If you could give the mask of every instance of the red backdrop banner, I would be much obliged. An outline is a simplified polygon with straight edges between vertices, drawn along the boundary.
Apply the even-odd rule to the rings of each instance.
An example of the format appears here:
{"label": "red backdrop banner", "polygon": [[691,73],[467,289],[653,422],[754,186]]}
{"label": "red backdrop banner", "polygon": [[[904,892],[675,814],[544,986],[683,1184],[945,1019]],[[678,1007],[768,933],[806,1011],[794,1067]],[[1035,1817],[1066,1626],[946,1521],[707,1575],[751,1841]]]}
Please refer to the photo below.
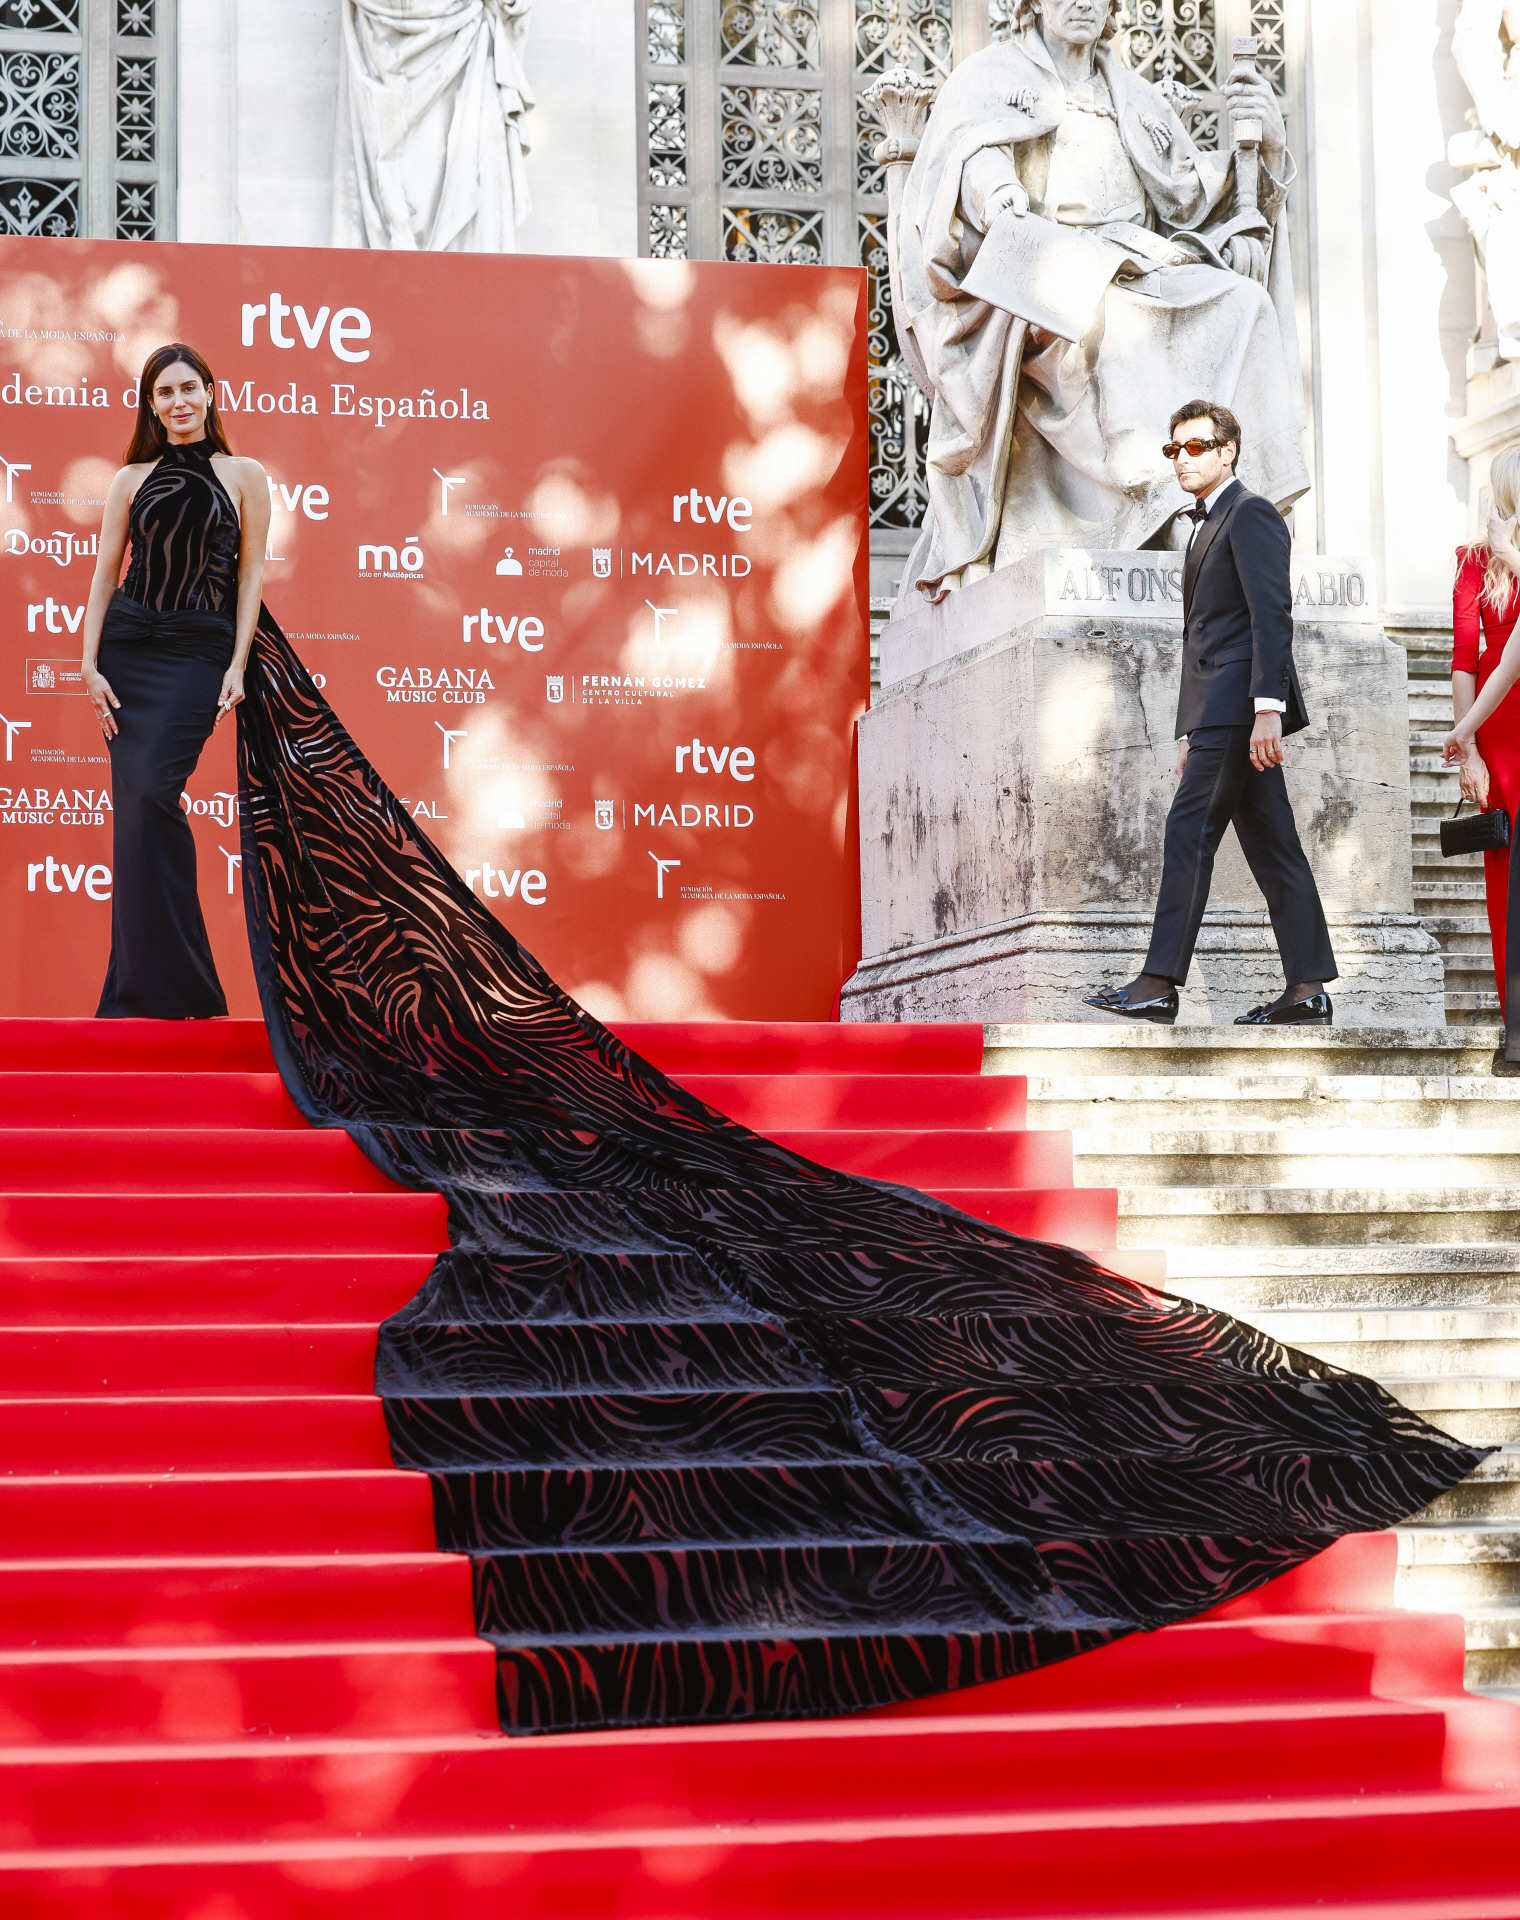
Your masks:
{"label": "red backdrop banner", "polygon": [[[79,678],[80,634],[105,490],[130,432],[139,366],[156,344],[183,338],[207,356],[232,447],[263,462],[274,503],[263,596],[368,757],[474,889],[575,996],[604,1018],[826,1018],[858,952],[858,892],[850,811],[851,740],[867,696],[865,290],[859,270],[5,239],[0,242],[0,870],[9,936],[0,946],[0,1013],[91,1013],[106,965],[112,866],[108,759]],[[232,729],[223,724],[186,792],[213,946],[234,1013],[257,1011],[242,928]]]}

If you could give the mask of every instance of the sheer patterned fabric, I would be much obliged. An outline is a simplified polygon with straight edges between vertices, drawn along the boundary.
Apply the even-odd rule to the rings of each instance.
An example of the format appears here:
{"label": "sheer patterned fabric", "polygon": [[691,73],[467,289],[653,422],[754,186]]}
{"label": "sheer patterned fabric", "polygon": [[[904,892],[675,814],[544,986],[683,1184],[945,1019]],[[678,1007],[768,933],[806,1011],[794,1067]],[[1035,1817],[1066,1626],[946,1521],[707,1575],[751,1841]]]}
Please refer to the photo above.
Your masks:
{"label": "sheer patterned fabric", "polygon": [[129,507],[130,551],[127,574],[121,589],[129,598],[157,612],[194,611],[234,616],[236,611],[240,534],[239,512],[214,468],[212,444],[205,440],[184,444],[169,444],[135,492]]}
{"label": "sheer patterned fabric", "polygon": [[281,1073],[309,1119],[342,1126],[397,1179],[448,1196],[450,1241],[418,1296],[382,1329],[377,1371],[397,1462],[432,1476],[440,1544],[473,1557],[478,1628],[497,1645],[502,1723],[516,1731],[835,1713],[1018,1673],[1215,1606],[1293,1567],[1344,1533],[1399,1521],[1465,1476],[1483,1456],[1428,1426],[1373,1383],[1291,1350],[1225,1315],[1144,1289],[1071,1250],[1017,1238],[920,1194],[825,1170],[724,1118],[636,1056],[567,996],[474,898],[377,777],[267,616],[261,621],[239,733],[245,892],[258,986]]}

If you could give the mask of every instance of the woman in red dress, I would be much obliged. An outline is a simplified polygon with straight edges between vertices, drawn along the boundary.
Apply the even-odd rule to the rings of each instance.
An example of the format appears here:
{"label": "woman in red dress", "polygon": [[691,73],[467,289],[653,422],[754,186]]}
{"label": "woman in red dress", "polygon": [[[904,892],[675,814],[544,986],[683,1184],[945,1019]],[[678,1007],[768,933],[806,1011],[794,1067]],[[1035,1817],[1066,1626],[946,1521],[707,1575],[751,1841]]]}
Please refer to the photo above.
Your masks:
{"label": "woman in red dress", "polygon": [[[1499,1000],[1505,1023],[1505,1040],[1495,1057],[1495,1071],[1520,1071],[1520,988],[1511,996],[1508,967],[1520,974],[1520,926],[1510,929],[1511,864],[1520,836],[1515,830],[1520,800],[1520,696],[1508,698],[1520,673],[1520,643],[1508,644],[1520,618],[1520,549],[1514,520],[1520,496],[1520,444],[1506,449],[1493,462],[1491,480],[1494,507],[1486,541],[1459,550],[1454,590],[1452,682],[1455,725],[1443,744],[1444,762],[1459,767],[1462,797],[1478,806],[1503,808],[1511,818],[1511,847],[1484,853],[1485,890]],[[1516,883],[1516,917],[1520,920],[1520,882]],[[1516,1021],[1510,1022],[1510,1005],[1516,1004]]]}

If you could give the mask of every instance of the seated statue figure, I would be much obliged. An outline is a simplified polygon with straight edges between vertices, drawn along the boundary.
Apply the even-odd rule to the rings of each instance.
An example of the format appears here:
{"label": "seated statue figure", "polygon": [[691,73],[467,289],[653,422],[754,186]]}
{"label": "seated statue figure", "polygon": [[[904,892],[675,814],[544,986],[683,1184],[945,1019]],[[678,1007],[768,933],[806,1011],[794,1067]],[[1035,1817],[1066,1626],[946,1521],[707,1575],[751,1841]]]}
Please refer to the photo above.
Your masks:
{"label": "seated statue figure", "polygon": [[1241,153],[1222,158],[1199,148],[1163,92],[1125,66],[1111,49],[1120,0],[1020,0],[1016,35],[963,61],[940,90],[903,189],[896,234],[898,321],[905,352],[932,394],[925,523],[904,577],[902,600],[937,599],[1038,547],[1063,544],[1120,549],[1181,544],[1172,524],[1182,502],[1161,448],[1171,407],[1194,390],[1219,398],[1250,425],[1239,463],[1243,481],[1283,510],[1310,485],[1300,443],[1296,341],[1284,209],[1293,174],[1281,112],[1267,83],[1246,66],[1230,76],[1228,107],[1259,122],[1259,151],[1251,154],[1252,192],[1240,192]]}

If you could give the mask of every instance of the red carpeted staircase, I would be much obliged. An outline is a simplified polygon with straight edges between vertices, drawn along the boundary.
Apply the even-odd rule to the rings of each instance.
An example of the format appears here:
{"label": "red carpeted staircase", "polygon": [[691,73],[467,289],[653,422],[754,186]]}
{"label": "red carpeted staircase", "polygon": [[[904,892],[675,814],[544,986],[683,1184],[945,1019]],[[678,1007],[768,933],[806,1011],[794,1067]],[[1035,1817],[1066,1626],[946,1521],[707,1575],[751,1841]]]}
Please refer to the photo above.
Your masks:
{"label": "red carpeted staircase", "polygon": [[[1363,1915],[1499,1920],[1520,1911],[1520,1711],[1461,1696],[1462,1623],[1393,1611],[1393,1538],[1360,1536],[1222,1613],[994,1686],[858,1719],[509,1741],[496,1731],[493,1649],[474,1635],[469,1563],[436,1549],[428,1478],[393,1468],[372,1377],[377,1324],[415,1294],[445,1237],[442,1201],[397,1191],[342,1134],[307,1129],[279,1086],[259,1027],[0,1021],[0,1912],[9,1920],[285,1920],[410,1914],[432,1896],[483,1912],[638,1919],[991,1920],[1020,1915]],[[628,1028],[628,1041],[722,1109],[820,1161],[929,1190],[1014,1230],[1083,1245],[1137,1278],[1161,1279],[1159,1259],[1114,1251],[1115,1195],[1072,1188],[1069,1138],[1025,1132],[1021,1083],[982,1077],[979,1028]]]}

